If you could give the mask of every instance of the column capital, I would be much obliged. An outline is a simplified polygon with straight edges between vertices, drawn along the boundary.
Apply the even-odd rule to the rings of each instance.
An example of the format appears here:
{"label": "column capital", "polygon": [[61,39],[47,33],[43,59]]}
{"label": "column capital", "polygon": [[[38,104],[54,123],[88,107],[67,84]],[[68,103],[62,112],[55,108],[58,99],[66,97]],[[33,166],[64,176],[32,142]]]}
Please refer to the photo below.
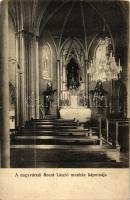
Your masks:
{"label": "column capital", "polygon": [[21,70],[20,70],[17,72],[21,75],[23,75],[25,73]]}
{"label": "column capital", "polygon": [[21,30],[15,33],[17,38],[18,37],[21,35],[24,37],[28,37],[27,38],[32,40],[39,41],[39,36],[33,33],[29,32],[25,30]]}
{"label": "column capital", "polygon": [[87,59],[84,60],[86,61],[84,62],[89,63],[89,60]]}

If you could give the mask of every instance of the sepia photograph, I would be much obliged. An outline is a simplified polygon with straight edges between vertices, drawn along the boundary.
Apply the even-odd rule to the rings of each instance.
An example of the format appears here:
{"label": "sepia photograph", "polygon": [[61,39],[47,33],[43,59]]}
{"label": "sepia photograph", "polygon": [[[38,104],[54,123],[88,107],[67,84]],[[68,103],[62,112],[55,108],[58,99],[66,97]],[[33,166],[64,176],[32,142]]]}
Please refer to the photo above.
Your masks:
{"label": "sepia photograph", "polygon": [[130,199],[130,160],[129,156],[130,148],[130,32],[130,2],[125,0],[0,0],[0,187],[0,200],[94,200],[126,200]]}
{"label": "sepia photograph", "polygon": [[1,168],[129,168],[129,135],[130,113],[130,77],[129,54],[129,1],[64,0],[0,0],[0,162]]}

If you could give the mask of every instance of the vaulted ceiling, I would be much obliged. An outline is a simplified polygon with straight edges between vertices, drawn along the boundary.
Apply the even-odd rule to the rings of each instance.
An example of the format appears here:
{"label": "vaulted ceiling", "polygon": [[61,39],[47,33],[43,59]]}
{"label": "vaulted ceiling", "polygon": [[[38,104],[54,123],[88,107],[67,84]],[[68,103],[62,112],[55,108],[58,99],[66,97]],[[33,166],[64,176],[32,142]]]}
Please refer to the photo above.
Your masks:
{"label": "vaulted ceiling", "polygon": [[54,36],[55,37],[59,37],[61,33],[64,37],[66,37],[71,35],[73,36],[77,36],[82,37],[82,33],[84,35],[86,31],[86,36],[93,35],[102,31],[103,27],[104,20],[107,25],[112,33],[112,34],[116,34],[118,31],[119,35],[124,27],[126,18],[123,13],[124,11],[126,15],[125,8],[126,8],[127,12],[127,2],[125,5],[126,7],[122,7],[122,6],[123,5],[118,2],[109,1],[98,1],[100,2],[94,1],[62,1],[64,2],[58,1],[54,1],[50,2],[42,18],[40,25],[40,35],[46,29],[52,32]]}
{"label": "vaulted ceiling", "polygon": [[117,49],[116,53],[117,57],[121,57],[125,60],[126,56],[128,36],[127,30],[128,22],[128,2],[120,1],[96,1],[50,1],[49,2],[43,16],[42,17],[41,22],[39,28],[39,34],[41,37],[44,36],[45,31],[49,32],[57,45],[57,46],[61,44],[66,38],[71,37],[75,37],[79,39],[84,45],[88,47],[94,37],[99,34],[103,32],[104,23],[105,25],[107,34],[113,38],[114,44]]}
{"label": "vaulted ceiling", "polygon": [[53,39],[57,45],[60,45],[66,38],[71,37],[77,37],[85,46],[89,46],[89,44],[95,36],[103,31],[104,22],[105,24],[107,33],[112,37],[115,42],[115,47],[118,43],[118,47],[120,46],[122,47],[117,49],[119,49],[119,54],[123,53],[124,51],[120,49],[126,49],[128,33],[127,34],[128,18],[128,9],[129,3],[124,1],[106,1],[102,0],[98,1],[94,0],[83,0],[85,1],[77,0],[17,0],[11,0],[9,4],[9,11],[11,15],[15,25],[16,31],[25,30],[40,36],[42,38],[46,32],[50,33]]}
{"label": "vaulted ceiling", "polygon": [[119,27],[122,28],[123,24],[127,21],[128,15],[128,2],[122,1],[106,1],[102,0],[98,1],[92,0],[86,0],[82,1],[78,0],[9,0],[9,11],[13,19],[14,23],[18,25],[18,24],[23,23],[23,28],[29,29],[29,26],[35,26],[35,28],[40,29],[38,31],[42,34],[45,28],[53,31],[55,36],[59,36],[61,30],[68,35],[67,31],[72,34],[79,34],[79,32],[83,32],[83,29],[86,28],[86,32],[89,34],[96,32],[102,28],[104,19],[108,25],[113,32],[117,32],[117,27],[120,32]]}

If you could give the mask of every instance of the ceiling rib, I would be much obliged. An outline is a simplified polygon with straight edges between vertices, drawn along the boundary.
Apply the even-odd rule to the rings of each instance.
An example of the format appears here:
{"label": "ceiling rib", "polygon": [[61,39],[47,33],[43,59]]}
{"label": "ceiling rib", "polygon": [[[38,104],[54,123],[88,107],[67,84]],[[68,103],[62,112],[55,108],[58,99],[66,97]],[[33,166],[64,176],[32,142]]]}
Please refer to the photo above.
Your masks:
{"label": "ceiling rib", "polygon": [[59,42],[58,49],[60,49],[61,42],[64,30],[67,23],[69,17],[72,11],[72,10],[74,3],[73,1],[72,4],[68,11],[67,15],[65,17],[64,21],[61,32]]}
{"label": "ceiling rib", "polygon": [[[85,41],[85,51],[88,51],[87,50],[87,32],[85,23],[85,19],[83,7],[82,2],[80,2],[80,6],[82,19],[83,26],[84,34],[85,39],[84,37]],[[86,53],[88,52],[84,52]],[[86,56],[86,55],[85,54],[85,56]]]}
{"label": "ceiling rib", "polygon": [[67,1],[65,2],[64,2],[55,9],[48,17],[45,21],[46,22],[42,25],[41,30],[41,34],[43,30],[48,21],[61,9],[64,5],[64,3],[65,5]]}

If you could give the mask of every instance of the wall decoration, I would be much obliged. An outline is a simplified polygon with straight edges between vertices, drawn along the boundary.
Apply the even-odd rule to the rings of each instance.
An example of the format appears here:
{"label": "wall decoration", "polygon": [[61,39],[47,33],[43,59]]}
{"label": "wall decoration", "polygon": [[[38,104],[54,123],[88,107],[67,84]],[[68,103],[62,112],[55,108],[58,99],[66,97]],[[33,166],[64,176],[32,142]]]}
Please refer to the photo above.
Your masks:
{"label": "wall decoration", "polygon": [[42,52],[42,70],[43,68],[42,73],[42,78],[47,80],[51,80],[52,76],[51,73],[52,75],[52,70],[51,72],[52,66],[52,54],[51,49],[49,44],[45,44],[43,47]]}

